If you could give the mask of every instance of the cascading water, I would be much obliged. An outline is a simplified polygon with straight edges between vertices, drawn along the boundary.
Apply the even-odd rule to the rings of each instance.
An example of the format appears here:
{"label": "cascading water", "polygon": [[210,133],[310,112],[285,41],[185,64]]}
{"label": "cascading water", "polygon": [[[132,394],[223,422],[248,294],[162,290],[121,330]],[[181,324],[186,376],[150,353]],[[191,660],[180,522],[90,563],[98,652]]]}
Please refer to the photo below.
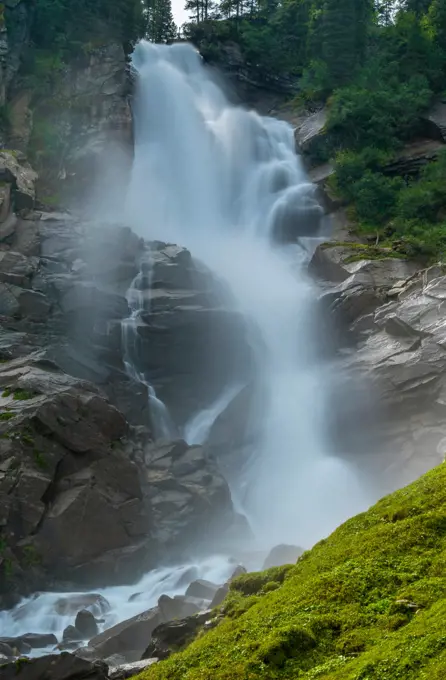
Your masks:
{"label": "cascading water", "polygon": [[154,389],[144,374],[136,370],[138,346],[138,328],[141,312],[150,311],[150,293],[152,268],[150,258],[150,253],[145,253],[141,263],[141,272],[134,278],[126,296],[130,311],[130,316],[122,322],[122,334],[123,362],[130,378],[136,382],[142,383],[147,389],[151,418],[151,425],[155,439],[174,439],[177,434],[176,428],[164,403],[157,397]]}
{"label": "cascading water", "polygon": [[[135,155],[127,206],[130,223],[145,238],[174,242],[187,247],[230,286],[239,309],[259,332],[262,341],[255,346],[258,385],[264,393],[265,411],[257,416],[257,444],[243,479],[232,481],[232,493],[243,506],[257,534],[267,546],[282,541],[311,545],[351,514],[367,505],[366,498],[352,472],[331,452],[326,433],[324,387],[330,375],[314,352],[313,324],[315,293],[305,274],[307,249],[279,245],[293,227],[296,236],[313,236],[322,212],[314,197],[314,188],[308,181],[296,153],[293,132],[286,123],[229,105],[224,95],[207,72],[198,53],[189,44],[159,45],[143,42],[136,47],[133,63],[138,75],[135,105]],[[218,408],[209,408],[186,427],[186,432],[198,441],[210,426],[208,417],[218,415]],[[224,394],[237,386],[227,385]]]}

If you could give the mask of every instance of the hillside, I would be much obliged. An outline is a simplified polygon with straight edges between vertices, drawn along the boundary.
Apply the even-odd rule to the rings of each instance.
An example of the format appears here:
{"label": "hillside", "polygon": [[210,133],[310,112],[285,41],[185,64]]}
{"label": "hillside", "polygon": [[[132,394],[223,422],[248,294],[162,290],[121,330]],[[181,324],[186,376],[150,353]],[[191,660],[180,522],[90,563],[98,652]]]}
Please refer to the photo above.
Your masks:
{"label": "hillside", "polygon": [[446,638],[444,634],[444,618],[446,614],[446,584],[445,571],[446,539],[446,467],[441,465],[406,488],[383,499],[367,512],[349,520],[328,538],[303,555],[297,565],[241,577],[232,584],[231,592],[223,607],[224,615],[216,628],[203,634],[184,651],[153,667],[140,677],[146,680],[251,680],[255,678],[298,678],[328,680],[439,680],[443,678],[446,661]]}

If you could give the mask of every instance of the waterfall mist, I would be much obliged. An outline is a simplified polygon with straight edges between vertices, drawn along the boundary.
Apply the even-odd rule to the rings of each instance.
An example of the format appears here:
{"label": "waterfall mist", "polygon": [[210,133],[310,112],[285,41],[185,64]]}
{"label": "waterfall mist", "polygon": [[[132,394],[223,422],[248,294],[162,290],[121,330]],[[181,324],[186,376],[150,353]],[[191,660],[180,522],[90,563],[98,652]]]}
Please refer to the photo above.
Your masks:
{"label": "waterfall mist", "polygon": [[[258,332],[254,347],[257,389],[262,393],[262,408],[253,417],[257,440],[246,466],[229,481],[236,504],[244,510],[262,547],[288,541],[309,546],[368,504],[367,495],[352,471],[328,442],[327,397],[330,369],[318,356],[314,322],[316,293],[306,273],[309,240],[316,238],[323,214],[295,150],[293,131],[288,124],[230,105],[191,45],[183,44],[167,46],[141,42],[135,50],[133,64],[138,74],[134,108],[135,130],[135,154],[126,205],[128,223],[144,238],[161,240],[185,246],[231,288],[236,307]],[[223,385],[221,399],[186,426],[185,431],[195,442],[202,441],[220,411],[240,385]],[[285,246],[291,234],[298,245]]]}

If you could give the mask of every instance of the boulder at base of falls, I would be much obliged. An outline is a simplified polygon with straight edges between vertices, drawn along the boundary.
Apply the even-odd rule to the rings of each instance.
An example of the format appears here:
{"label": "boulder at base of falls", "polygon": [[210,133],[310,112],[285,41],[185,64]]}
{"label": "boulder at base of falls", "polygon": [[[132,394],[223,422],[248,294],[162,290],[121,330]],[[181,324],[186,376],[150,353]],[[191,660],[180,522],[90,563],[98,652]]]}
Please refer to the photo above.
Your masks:
{"label": "boulder at base of falls", "polygon": [[55,579],[91,585],[127,581],[138,576],[149,567],[149,540],[151,524],[143,498],[137,465],[125,455],[121,441],[129,429],[123,415],[105,399],[93,385],[73,378],[61,372],[39,354],[0,364],[0,505],[1,537],[5,544],[1,564],[0,595],[7,597],[16,590],[22,594],[44,588]]}
{"label": "boulder at base of falls", "polygon": [[206,600],[212,600],[220,586],[204,579],[200,579],[195,581],[190,584],[186,591],[186,596],[205,599]]}
{"label": "boulder at base of falls", "polygon": [[[155,607],[112,627],[90,640],[88,648],[88,654],[90,654],[95,658],[105,658],[117,654],[122,655],[129,662],[139,660],[151,637],[153,631],[163,620],[159,609]],[[81,655],[84,650],[80,650]]]}
{"label": "boulder at base of falls", "polygon": [[50,655],[32,659],[23,659],[0,666],[0,680],[44,680],[108,680],[108,667],[102,662],[90,662],[68,653],[63,653],[59,655]]}
{"label": "boulder at base of falls", "polygon": [[155,628],[152,634],[152,639],[141,658],[145,659],[156,658],[159,660],[167,659],[173,651],[191,642],[197,633],[211,618],[211,612],[209,610],[197,615],[186,618],[182,620],[164,623]]}
{"label": "boulder at base of falls", "polygon": [[78,612],[76,616],[75,623],[75,627],[79,632],[84,640],[90,639],[98,634],[98,625],[96,620],[93,614],[89,611],[84,609]]}
{"label": "boulder at base of falls", "polygon": [[146,659],[116,666],[110,666],[108,676],[109,680],[125,680],[139,674],[151,665],[157,663],[158,659],[154,658],[152,659]]}

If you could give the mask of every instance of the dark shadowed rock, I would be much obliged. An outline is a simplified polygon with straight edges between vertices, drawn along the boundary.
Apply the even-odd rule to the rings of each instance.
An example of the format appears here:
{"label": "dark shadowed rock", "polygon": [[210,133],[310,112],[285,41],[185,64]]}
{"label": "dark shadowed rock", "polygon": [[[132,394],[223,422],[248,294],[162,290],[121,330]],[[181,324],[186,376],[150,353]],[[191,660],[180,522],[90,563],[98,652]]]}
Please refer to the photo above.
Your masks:
{"label": "dark shadowed rock", "polygon": [[303,554],[304,550],[298,546],[282,544],[272,548],[272,549],[266,558],[264,563],[262,569],[267,569],[280,566],[287,564],[292,564],[296,563],[299,557]]}
{"label": "dark shadowed rock", "polygon": [[74,594],[59,598],[54,605],[54,609],[55,613],[61,616],[75,616],[78,611],[87,608],[91,611],[96,618],[100,618],[105,613],[110,612],[110,604],[102,595],[93,593],[91,594]]}
{"label": "dark shadowed rock", "polygon": [[218,546],[224,531],[233,525],[236,520],[228,485],[215,463],[201,446],[188,446],[183,440],[174,442],[166,443],[160,442],[146,447],[142,454],[141,467],[144,493],[150,505],[153,516],[154,535],[158,541],[173,550],[179,551],[189,549],[190,545],[199,543]]}
{"label": "dark shadowed rock", "polygon": [[158,601],[158,608],[164,620],[168,621],[176,619],[181,619],[195,614],[206,607],[201,605],[203,601],[192,597],[180,596],[173,598],[163,594]]}
{"label": "dark shadowed rock", "polygon": [[107,680],[108,667],[102,662],[89,662],[69,653],[63,653],[59,655],[50,655],[34,659],[22,660],[19,665],[15,662],[4,665],[0,667],[0,680],[15,680],[18,678],[21,680]]}
{"label": "dark shadowed rock", "polygon": [[94,616],[90,611],[84,609],[78,612],[76,616],[75,623],[75,627],[81,635],[83,640],[88,640],[98,634],[98,625]]}
{"label": "dark shadowed rock", "polygon": [[[142,494],[137,466],[124,453],[120,440],[127,432],[127,424],[123,416],[90,384],[70,377],[57,370],[55,365],[38,354],[0,365],[0,408],[9,415],[0,422],[0,466],[7,466],[0,476],[0,513],[8,543],[17,583],[34,590],[42,588],[49,575],[56,577],[93,585],[108,577],[111,581],[127,580],[135,576],[134,568],[144,570],[147,563],[150,526]],[[22,572],[19,565],[25,563],[25,555],[32,568]]]}
{"label": "dark shadowed rock", "polygon": [[6,643],[7,642],[2,642],[0,639],[0,654],[4,656],[5,658],[12,657],[14,656],[14,652],[11,645]]}
{"label": "dark shadowed rock", "polygon": [[116,625],[90,640],[89,645],[101,659],[114,654],[121,654],[127,659],[141,658],[141,654],[146,647],[154,629],[161,623],[162,619],[158,608],[154,608]]}
{"label": "dark shadowed rock", "polygon": [[229,585],[227,584],[222,585],[224,586],[219,587],[219,588],[216,592],[209,606],[210,609],[213,609],[215,607],[219,606],[224,600],[229,592]]}
{"label": "dark shadowed rock", "polygon": [[132,663],[125,664],[118,666],[111,666],[109,669],[109,675],[108,673],[109,680],[125,680],[141,673],[147,668],[152,665],[158,661],[157,659],[143,659],[145,660],[136,661]]}
{"label": "dark shadowed rock", "polygon": [[200,614],[177,621],[173,621],[161,624],[153,630],[151,642],[142,655],[142,659],[156,658],[159,660],[167,659],[173,651],[191,642],[210,617],[210,612],[207,611]]}
{"label": "dark shadowed rock", "polygon": [[206,580],[201,579],[195,581],[190,584],[186,591],[186,596],[194,597],[203,599],[212,600],[220,586]]}
{"label": "dark shadowed rock", "polygon": [[64,629],[62,639],[63,644],[78,643],[82,641],[83,639],[81,632],[73,625],[69,625]]}
{"label": "dark shadowed rock", "polygon": [[46,634],[28,633],[14,638],[0,638],[0,642],[18,650],[21,653],[27,653],[29,649],[40,649],[57,644],[57,639],[55,635],[51,634]]}

